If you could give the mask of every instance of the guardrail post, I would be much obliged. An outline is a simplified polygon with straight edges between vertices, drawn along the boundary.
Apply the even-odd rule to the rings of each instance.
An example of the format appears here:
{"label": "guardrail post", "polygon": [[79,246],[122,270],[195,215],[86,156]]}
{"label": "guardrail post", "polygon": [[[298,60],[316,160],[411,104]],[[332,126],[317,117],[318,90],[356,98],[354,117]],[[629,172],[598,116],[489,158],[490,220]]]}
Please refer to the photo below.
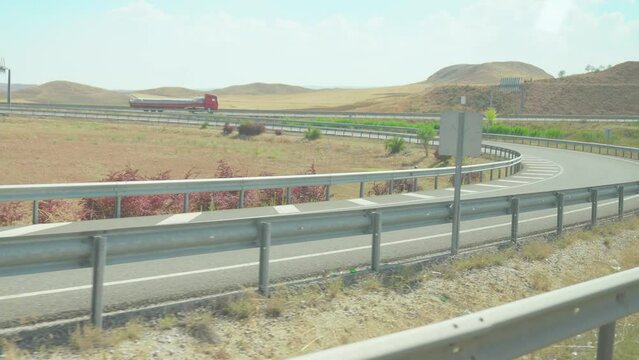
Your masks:
{"label": "guardrail post", "polygon": [[484,171],[481,171],[480,174],[479,182],[482,183],[484,182]]}
{"label": "guardrail post", "polygon": [[325,192],[326,201],[329,201],[331,196],[331,185],[326,185]]}
{"label": "guardrail post", "polygon": [[91,322],[94,327],[102,329],[103,323],[102,319],[103,307],[103,298],[104,276],[106,261],[106,242],[107,238],[104,236],[95,236],[92,238],[93,242],[93,250],[92,254],[93,258],[93,277],[92,290],[91,313]]}
{"label": "guardrail post", "polygon": [[502,178],[501,177],[502,170],[500,167],[498,170],[498,179]]}
{"label": "guardrail post", "polygon": [[183,213],[185,213],[189,212],[189,193],[184,193],[183,196]]}
{"label": "guardrail post", "polygon": [[359,193],[359,197],[362,198],[364,197],[364,182],[360,182]]}
{"label": "guardrail post", "polygon": [[389,195],[393,193],[393,181],[392,179],[388,181],[388,183],[387,190]]}
{"label": "guardrail post", "polygon": [[264,296],[269,296],[269,262],[270,256],[271,234],[271,224],[269,223],[261,222],[258,229],[260,240],[260,248],[259,271],[259,292]]}
{"label": "guardrail post", "polygon": [[519,198],[512,198],[511,201],[511,215],[512,213],[511,222],[511,241],[515,244],[517,244],[518,227],[519,211]]}
{"label": "guardrail post", "polygon": [[599,327],[598,336],[597,355],[596,360],[612,360],[613,358],[614,339],[615,329],[615,321],[612,322]]}
{"label": "guardrail post", "polygon": [[239,195],[238,208],[242,208],[244,207],[245,191],[244,189],[241,189]]}
{"label": "guardrail post", "polygon": [[556,194],[557,200],[557,222],[556,235],[559,236],[561,235],[563,228],[564,203],[564,194],[562,193],[558,193]]}
{"label": "guardrail post", "polygon": [[436,174],[434,181],[434,189],[437,190],[438,188],[438,180],[439,176],[437,175]]}
{"label": "guardrail post", "polygon": [[417,191],[418,180],[415,176],[415,178],[413,178],[412,187],[412,191]]}
{"label": "guardrail post", "polygon": [[618,216],[619,220],[623,219],[624,211],[624,186],[619,184],[618,189]]}
{"label": "guardrail post", "polygon": [[291,187],[287,187],[286,190],[286,204],[291,204],[291,197],[292,199],[291,192]]}
{"label": "guardrail post", "polygon": [[38,224],[39,222],[39,202],[38,200],[34,200],[33,202],[32,215],[32,224]]}
{"label": "guardrail post", "polygon": [[494,180],[493,179],[493,169],[490,169],[490,181]]}
{"label": "guardrail post", "polygon": [[598,190],[596,189],[592,189],[590,190],[591,198],[591,228],[593,228],[597,226],[597,214],[598,194]]}
{"label": "guardrail post", "polygon": [[372,242],[371,265],[371,269],[376,272],[379,271],[381,255],[381,240],[382,222],[381,213],[377,212],[372,212]]}
{"label": "guardrail post", "polygon": [[121,203],[122,199],[121,196],[117,196],[115,201],[114,212],[114,218],[120,218],[121,216]]}

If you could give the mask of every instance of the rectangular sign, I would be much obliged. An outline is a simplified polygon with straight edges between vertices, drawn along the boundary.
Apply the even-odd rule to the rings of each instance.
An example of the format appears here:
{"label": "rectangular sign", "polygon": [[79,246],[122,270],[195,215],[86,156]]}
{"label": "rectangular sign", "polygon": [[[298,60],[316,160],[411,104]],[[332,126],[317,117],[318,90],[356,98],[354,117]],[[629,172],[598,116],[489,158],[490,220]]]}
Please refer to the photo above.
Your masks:
{"label": "rectangular sign", "polygon": [[[465,112],[465,118],[463,140],[463,156],[478,157],[481,153],[482,125],[483,114],[475,112]],[[442,112],[440,120],[439,145],[439,155],[456,156],[457,139],[460,113],[456,112]]]}

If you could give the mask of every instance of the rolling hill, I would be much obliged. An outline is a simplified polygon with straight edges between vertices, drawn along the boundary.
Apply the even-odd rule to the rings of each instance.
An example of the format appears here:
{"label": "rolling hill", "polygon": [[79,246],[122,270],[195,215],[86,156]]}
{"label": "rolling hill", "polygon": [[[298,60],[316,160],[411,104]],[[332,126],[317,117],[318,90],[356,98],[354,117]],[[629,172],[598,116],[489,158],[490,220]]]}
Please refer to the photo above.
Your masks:
{"label": "rolling hill", "polygon": [[480,64],[461,64],[449,66],[441,69],[433,74],[423,83],[432,85],[455,84],[461,85],[474,84],[498,84],[500,79],[504,77],[518,77],[535,80],[553,78],[543,70],[533,65],[521,62],[510,61],[508,62],[492,62]]}
{"label": "rolling hill", "polygon": [[65,81],[53,81],[40,85],[18,90],[12,93],[12,98],[18,101],[24,102],[47,103],[81,104],[82,105],[128,105],[128,96],[120,93],[86,85]]}
{"label": "rolling hill", "polygon": [[[606,70],[570,76],[559,79],[542,79],[524,83],[525,99],[523,113],[530,114],[600,115],[627,114],[639,114],[639,62],[626,62],[612,67]],[[468,104],[464,109],[472,111],[483,111],[489,106],[491,87],[487,86],[455,85],[445,85],[435,87],[422,93],[408,96],[398,100],[394,107],[400,111],[437,112],[444,110],[460,110],[459,99],[462,95],[467,96]],[[502,92],[493,88],[493,104],[501,114],[516,114],[520,112],[521,92]],[[382,111],[382,106],[374,106],[363,109],[352,109],[355,110]]]}
{"label": "rolling hill", "polygon": [[314,90],[298,86],[283,84],[277,84],[263,83],[257,82],[259,83],[254,83],[242,85],[236,85],[214,90],[212,92],[218,95],[281,95],[305,93],[313,92],[317,90]]}

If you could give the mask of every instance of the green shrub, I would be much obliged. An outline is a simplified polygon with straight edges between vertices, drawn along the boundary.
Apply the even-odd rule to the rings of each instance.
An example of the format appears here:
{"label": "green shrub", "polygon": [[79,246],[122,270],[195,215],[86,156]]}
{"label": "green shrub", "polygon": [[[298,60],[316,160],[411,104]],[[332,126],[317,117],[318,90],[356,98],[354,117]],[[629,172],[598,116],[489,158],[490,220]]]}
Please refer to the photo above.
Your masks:
{"label": "green shrub", "polygon": [[305,139],[310,140],[315,140],[320,138],[321,137],[321,133],[320,129],[315,127],[312,127],[308,129],[304,134]]}
{"label": "green shrub", "polygon": [[496,109],[493,107],[489,107],[484,113],[484,115],[488,122],[488,126],[491,127],[493,127],[498,114],[497,113]]}
{"label": "green shrub", "polygon": [[394,137],[385,141],[385,149],[389,152],[387,153],[393,154],[398,153],[405,149],[406,144],[404,139],[399,137]]}
{"label": "green shrub", "polygon": [[424,148],[426,156],[427,158],[429,155],[429,142],[434,138],[436,134],[435,127],[431,124],[421,124],[417,129],[416,133],[422,142],[422,145]]}

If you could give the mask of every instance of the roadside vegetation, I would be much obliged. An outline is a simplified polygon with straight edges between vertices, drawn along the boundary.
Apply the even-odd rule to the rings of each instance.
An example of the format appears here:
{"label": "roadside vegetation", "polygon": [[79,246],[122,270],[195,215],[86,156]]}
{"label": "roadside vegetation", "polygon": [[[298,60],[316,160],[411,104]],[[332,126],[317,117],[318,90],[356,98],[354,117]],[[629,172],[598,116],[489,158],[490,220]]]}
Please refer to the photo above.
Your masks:
{"label": "roadside vegetation", "polygon": [[[616,122],[594,121],[563,122],[559,121],[514,121],[498,120],[498,114],[487,110],[485,116],[487,120],[483,127],[483,132],[498,134],[549,138],[598,143],[628,146],[639,146],[639,122],[620,123]],[[432,126],[435,130],[439,130],[439,124],[435,122],[430,122],[403,120],[364,120],[344,118],[315,118],[308,121],[315,123],[328,123],[349,124],[354,126],[361,125],[388,126],[404,128],[408,131],[417,132],[425,124]],[[613,135],[608,140],[605,135],[605,129],[611,129]],[[289,123],[298,125],[304,121],[296,120]],[[490,124],[490,120],[493,115],[495,116]]]}
{"label": "roadside vegetation", "polygon": [[319,128],[315,127],[311,127],[306,131],[304,133],[304,138],[310,141],[319,139],[321,136],[321,131]]}
{"label": "roadside vegetation", "polygon": [[[16,344],[16,339],[4,339],[1,344],[8,359],[66,359],[70,358],[99,359],[106,353],[119,359],[179,357],[195,359],[216,358],[285,358],[420,326],[466,314],[638,266],[639,262],[639,240],[634,232],[639,224],[639,218],[635,218],[600,226],[591,231],[583,230],[566,231],[560,238],[538,238],[515,247],[498,250],[484,250],[442,261],[420,264],[394,266],[376,274],[351,268],[345,278],[328,276],[323,280],[302,285],[276,286],[270,298],[262,297],[252,290],[225,303],[144,321],[133,320],[123,327],[101,331],[89,327],[79,328],[71,334],[68,344],[60,347],[38,347],[34,350],[21,349]],[[596,352],[596,329],[522,357],[521,359],[593,359]],[[615,357],[621,359],[635,359],[639,354],[639,315],[632,315],[617,322]]]}
{"label": "roadside vegetation", "polygon": [[406,147],[406,143],[404,139],[399,137],[394,137],[384,141],[386,151],[390,154],[395,154],[399,153],[405,149]]}

